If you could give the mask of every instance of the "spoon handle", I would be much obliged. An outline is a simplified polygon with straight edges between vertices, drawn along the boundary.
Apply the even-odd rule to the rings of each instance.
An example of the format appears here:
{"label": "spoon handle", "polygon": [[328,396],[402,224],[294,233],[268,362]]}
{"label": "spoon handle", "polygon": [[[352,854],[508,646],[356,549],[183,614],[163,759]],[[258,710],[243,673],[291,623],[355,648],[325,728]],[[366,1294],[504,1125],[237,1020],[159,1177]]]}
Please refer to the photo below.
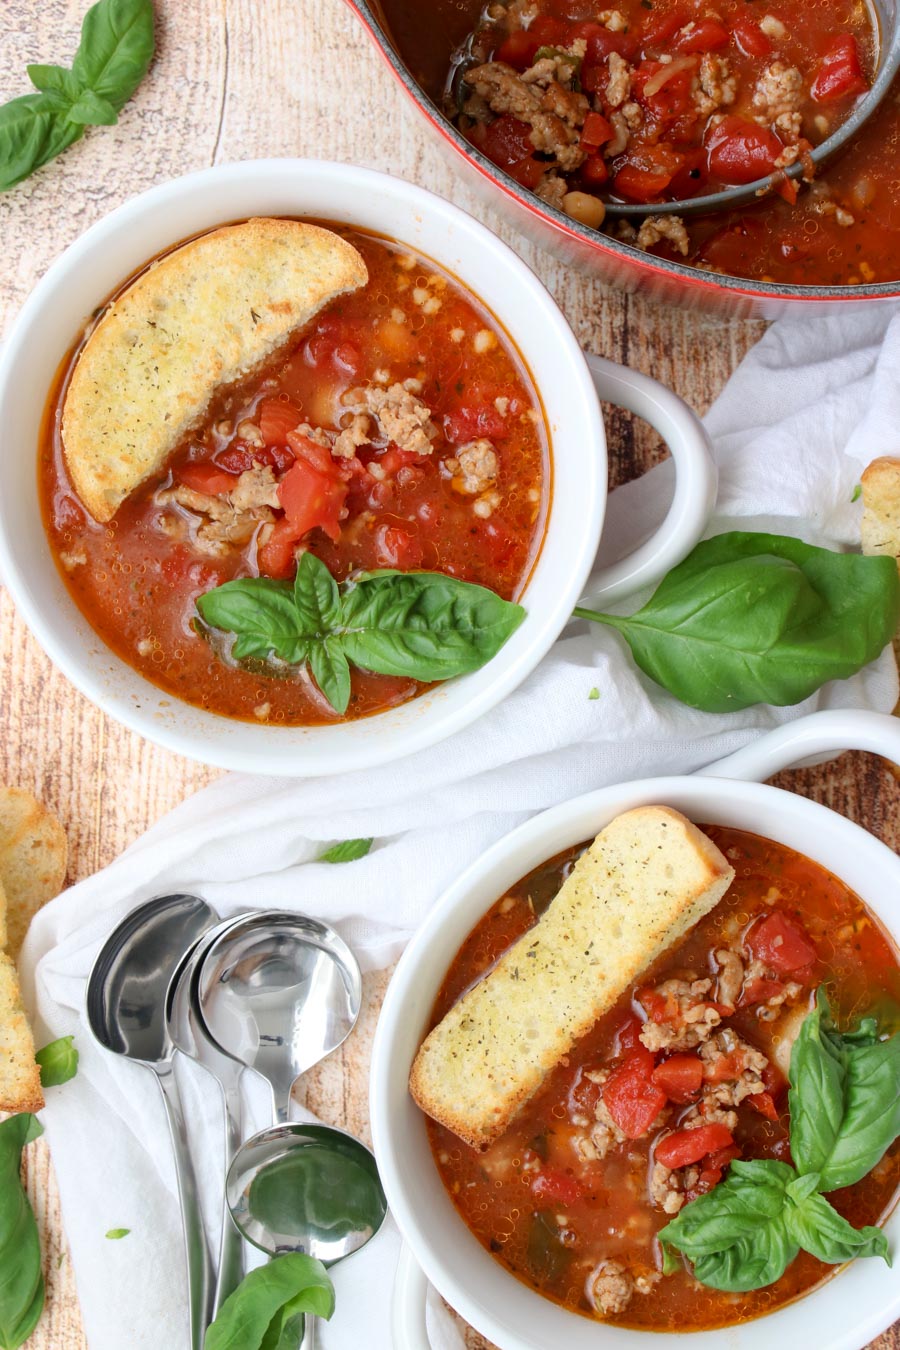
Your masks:
{"label": "spoon handle", "polygon": [[317,1326],[319,1319],[308,1312],[304,1317],[304,1329],[302,1338],[298,1350],[314,1350],[317,1345]]}
{"label": "spoon handle", "polygon": [[[223,1198],[219,1266],[213,1305],[213,1319],[217,1316],[221,1306],[241,1281],[243,1274],[243,1252],[241,1235],[232,1220],[227,1201]],[[226,1172],[242,1141],[241,1104],[238,1075],[233,1080],[222,1084],[225,1102],[225,1118]]]}
{"label": "spoon handle", "polygon": [[209,1318],[209,1307],[212,1284],[212,1265],[201,1218],[195,1173],[188,1145],[188,1137],[181,1101],[171,1063],[155,1068],[166,1108],[172,1141],[184,1233],[189,1299],[192,1350],[202,1350]]}

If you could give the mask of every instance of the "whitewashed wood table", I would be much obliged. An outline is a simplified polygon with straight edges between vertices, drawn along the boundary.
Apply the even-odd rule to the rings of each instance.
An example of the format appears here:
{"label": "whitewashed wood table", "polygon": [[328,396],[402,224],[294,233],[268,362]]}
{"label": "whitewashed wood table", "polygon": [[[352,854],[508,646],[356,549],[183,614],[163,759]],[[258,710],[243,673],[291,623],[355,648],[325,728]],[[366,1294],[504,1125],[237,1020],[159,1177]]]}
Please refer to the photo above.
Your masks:
{"label": "whitewashed wood table", "polygon": [[[158,51],[151,72],[115,127],[93,130],[64,156],[0,199],[0,334],[50,261],[88,226],[130,196],[175,175],[221,162],[264,156],[303,156],[356,162],[417,181],[472,211],[508,240],[554,291],[585,347],[655,375],[704,412],[762,328],[760,323],[703,318],[622,295],[562,266],[514,236],[461,185],[393,83],[350,11],[338,0],[158,0]],[[83,699],[51,665],[25,629],[5,591],[0,590],[0,781],[33,789],[59,814],[69,832],[72,882],[105,865],[161,815],[216,776],[214,771],[160,750],[115,724]],[[0,8],[0,100],[27,92],[26,63],[70,61],[87,0],[4,0]],[[47,1311],[29,1344],[32,1350],[81,1350],[86,1345],[48,1152],[39,1146],[29,1169],[29,1188],[42,1231],[48,1289]],[[821,769],[789,776],[793,784],[875,829],[895,848],[900,842],[898,782],[878,761],[854,754]],[[326,1118],[367,1137],[366,1084],[369,1048],[385,980],[368,980],[360,1030],[333,1060],[308,1077],[307,1104]],[[608,416],[612,483],[622,482],[644,470],[664,453],[651,430],[617,410]],[[900,1332],[897,1328],[874,1344],[900,1349]],[[28,447],[2,446],[2,453],[31,453]],[[472,1347],[487,1344],[470,1330]]]}

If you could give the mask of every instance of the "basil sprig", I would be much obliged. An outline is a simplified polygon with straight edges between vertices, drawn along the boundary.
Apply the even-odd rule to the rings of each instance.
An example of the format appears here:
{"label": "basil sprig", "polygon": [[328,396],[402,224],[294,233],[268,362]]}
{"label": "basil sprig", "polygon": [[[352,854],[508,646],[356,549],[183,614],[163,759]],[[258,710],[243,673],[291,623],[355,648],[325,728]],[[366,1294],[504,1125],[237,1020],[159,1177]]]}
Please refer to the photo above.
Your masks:
{"label": "basil sprig", "polygon": [[34,1116],[26,1113],[13,1116],[0,1123],[0,1347],[4,1350],[17,1350],[30,1336],[39,1319],[44,1303],[44,1286],[37,1224],[19,1175],[24,1146],[44,1131]]}
{"label": "basil sprig", "polygon": [[782,706],[800,702],[829,680],[849,678],[881,653],[895,632],[900,611],[900,587],[895,559],[834,552],[807,544],[795,538],[764,533],[729,532],[700,543],[679,565],[669,572],[647,604],[630,618],[578,608],[575,615],[615,628],[626,639],[641,670],[689,706],[715,713],[737,711],[758,702]]}
{"label": "basil sprig", "polygon": [[799,1171],[819,1174],[819,1189],[827,1192],[851,1185],[869,1173],[900,1134],[900,1035],[879,1041],[876,1020],[867,1017],[853,1034],[841,1034],[834,1026],[825,992],[820,988],[815,1009],[804,1021],[791,1055],[789,1106],[791,1121],[791,1152]]}
{"label": "basil sprig", "polygon": [[789,1079],[790,1145],[795,1167],[770,1159],[732,1162],[727,1178],[710,1192],[689,1203],[658,1234],[669,1270],[672,1247],[691,1260],[696,1278],[710,1287],[729,1292],[747,1292],[775,1282],[802,1248],[827,1264],[839,1264],[859,1256],[880,1256],[891,1265],[887,1236],[875,1225],[856,1230],[821,1194],[855,1183],[868,1173],[900,1134],[900,1035],[880,1040],[874,1018],[865,1018],[856,1031],[842,1034],[834,1027],[825,991],[818,990],[815,1010],[805,1019],[792,1050]]}
{"label": "basil sprig", "polygon": [[0,192],[14,186],[79,139],[87,126],[115,124],[119,112],[134,92],[148,69],[154,50],[154,12],[152,0],[100,0],[87,13],[82,25],[81,38],[71,69],[58,65],[32,64],[26,68],[37,93],[22,96],[0,107]]}
{"label": "basil sprig", "polygon": [[334,1311],[334,1289],[325,1267],[317,1260],[306,1255],[290,1253],[275,1258],[265,1265],[250,1272],[224,1303],[206,1334],[203,1350],[296,1350],[303,1333],[303,1316],[308,1313],[328,1320]]}
{"label": "basil sprig", "polygon": [[236,634],[231,654],[236,661],[274,656],[289,664],[307,664],[318,686],[335,711],[343,715],[350,701],[350,663],[374,672],[433,682],[474,671],[491,659],[524,619],[524,609],[486,589],[440,573],[385,570],[367,573],[339,587],[325,565],[309,551],[302,556],[293,583],[252,577],[228,582],[197,598],[197,609],[207,626]]}

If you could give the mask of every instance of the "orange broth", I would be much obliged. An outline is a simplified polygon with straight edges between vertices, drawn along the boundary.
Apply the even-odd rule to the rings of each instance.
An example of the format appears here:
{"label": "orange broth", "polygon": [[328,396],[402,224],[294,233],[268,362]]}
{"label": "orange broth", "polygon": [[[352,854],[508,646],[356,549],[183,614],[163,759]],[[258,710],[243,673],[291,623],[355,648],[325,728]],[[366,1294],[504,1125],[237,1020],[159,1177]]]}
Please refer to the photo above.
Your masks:
{"label": "orange broth", "polygon": [[[483,1152],[466,1145],[442,1125],[428,1120],[429,1139],[441,1179],[466,1225],[499,1263],[541,1294],[581,1314],[594,1315],[585,1295],[586,1278],[600,1261],[612,1260],[659,1272],[662,1262],[656,1235],[672,1216],[651,1205],[647,1192],[654,1132],[614,1149],[603,1161],[584,1162],[572,1148],[577,1126],[593,1097],[585,1071],[622,1060],[627,1042],[625,1031],[642,1012],[638,990],[687,971],[707,976],[715,971],[712,951],[775,912],[800,925],[816,949],[816,960],[804,975],[804,1006],[809,1006],[816,985],[825,985],[836,1020],[843,1026],[873,1012],[886,1032],[900,1029],[900,964],[891,940],[857,895],[818,864],[784,846],[737,829],[702,826],[735,867],[735,880],[720,904],[634,985],[558,1066],[500,1139]],[[763,1315],[809,1292],[835,1270],[802,1251],[775,1285],[747,1294],[723,1293],[700,1285],[685,1266],[656,1280],[649,1295],[635,1295],[623,1314],[605,1319],[642,1330],[687,1331],[722,1327]],[[492,907],[467,938],[450,967],[434,1007],[434,1023],[529,928],[552,900],[584,845],[556,857],[525,877]],[[828,1198],[855,1227],[876,1223],[890,1211],[900,1185],[900,1142],[861,1182]],[[744,1158],[790,1159],[785,1083],[773,1090],[778,1116],[774,1121],[743,1105],[734,1139]],[[781,1019],[763,1023],[749,1006],[728,1018],[728,1025],[765,1054],[775,1051]],[[556,1190],[555,1199],[539,1198],[541,1190]],[[552,1184],[542,1189],[539,1176],[552,1177]],[[669,1124],[678,1129],[678,1107]]]}

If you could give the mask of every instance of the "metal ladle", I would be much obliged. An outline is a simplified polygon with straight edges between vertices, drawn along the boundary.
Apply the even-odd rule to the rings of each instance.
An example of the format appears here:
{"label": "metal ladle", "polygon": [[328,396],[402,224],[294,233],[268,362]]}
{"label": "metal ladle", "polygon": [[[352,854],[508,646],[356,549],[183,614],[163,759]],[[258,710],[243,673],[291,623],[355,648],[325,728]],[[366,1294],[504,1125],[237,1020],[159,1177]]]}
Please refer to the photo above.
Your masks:
{"label": "metal ladle", "polygon": [[142,1064],[156,1075],[167,1113],[172,1141],[184,1231],[189,1293],[192,1350],[203,1350],[212,1267],[200,1216],[196,1179],[189,1152],[185,1120],[173,1070],[174,1044],[166,1026],[165,1011],[168,987],[186,951],[220,920],[208,903],[195,896],[178,894],[153,898],[130,913],[109,936],[96,959],[87,985],[86,1008],[91,1029],[98,1042],[110,1051]]}
{"label": "metal ladle", "polygon": [[336,932],[327,925],[306,916],[274,911],[266,911],[247,916],[230,926],[211,943],[200,966],[196,989],[198,1009],[209,1033],[220,1049],[264,1077],[271,1085],[276,1123],[288,1122],[292,1086],[297,1078],[335,1049],[346,1039],[358,1019],[361,1001],[361,976],[355,957]]}
{"label": "metal ladle", "polygon": [[[363,1143],[345,1132],[325,1125],[292,1123],[264,1130],[242,1146],[233,1160],[226,1182],[226,1199],[235,1225],[251,1243],[275,1257],[287,1252],[303,1252],[331,1266],[366,1245],[379,1230],[388,1210],[373,1154]],[[316,1317],[306,1314],[300,1350],[313,1350],[316,1340]]]}
{"label": "metal ladle", "polygon": [[[219,1084],[222,1091],[225,1119],[225,1166],[227,1170],[242,1141],[240,1079],[245,1067],[231,1056],[224,1053],[210,1036],[196,1006],[196,991],[201,963],[212,942],[245,916],[222,922],[207,932],[185,956],[181,967],[170,982],[166,1002],[166,1022],[169,1033],[177,1049],[205,1069]],[[218,1273],[209,1318],[214,1321],[223,1302],[237,1286],[242,1276],[242,1250],[240,1236],[233,1224],[223,1195]]]}

